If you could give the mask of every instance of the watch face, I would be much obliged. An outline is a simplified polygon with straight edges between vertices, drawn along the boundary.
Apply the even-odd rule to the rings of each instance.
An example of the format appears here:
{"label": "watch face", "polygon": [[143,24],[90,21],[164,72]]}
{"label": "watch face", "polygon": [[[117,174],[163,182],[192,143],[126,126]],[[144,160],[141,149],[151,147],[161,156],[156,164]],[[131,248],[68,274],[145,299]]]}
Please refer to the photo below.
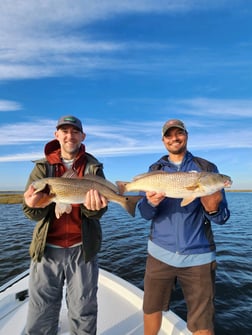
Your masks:
{"label": "watch face", "polygon": [[219,212],[218,211],[217,209],[216,211],[214,211],[208,212],[208,215],[213,215]]}

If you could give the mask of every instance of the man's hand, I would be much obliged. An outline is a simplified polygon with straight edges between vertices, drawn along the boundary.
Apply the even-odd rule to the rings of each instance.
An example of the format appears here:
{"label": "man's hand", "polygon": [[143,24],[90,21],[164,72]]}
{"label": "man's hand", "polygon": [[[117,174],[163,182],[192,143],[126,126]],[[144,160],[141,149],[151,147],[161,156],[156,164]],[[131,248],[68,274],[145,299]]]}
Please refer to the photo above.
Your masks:
{"label": "man's hand", "polygon": [[[26,205],[32,208],[43,208],[47,206],[48,206],[51,201],[49,200],[43,199],[46,201],[42,201],[43,198],[48,198],[48,194],[42,192],[34,193],[36,190],[31,184],[28,188],[24,194],[24,198]],[[40,203],[42,202],[43,204]]]}
{"label": "man's hand", "polygon": [[108,200],[96,190],[92,189],[88,191],[86,195],[84,205],[87,209],[92,210],[99,210],[106,207],[108,204]]}
{"label": "man's hand", "polygon": [[147,192],[146,193],[146,197],[148,201],[151,205],[155,207],[158,206],[161,201],[165,198],[165,194],[163,193],[158,193],[154,191],[149,191]]}
{"label": "man's hand", "polygon": [[222,200],[222,192],[220,191],[218,191],[210,195],[206,196],[200,198],[202,204],[206,212],[209,212],[218,211],[219,205]]}

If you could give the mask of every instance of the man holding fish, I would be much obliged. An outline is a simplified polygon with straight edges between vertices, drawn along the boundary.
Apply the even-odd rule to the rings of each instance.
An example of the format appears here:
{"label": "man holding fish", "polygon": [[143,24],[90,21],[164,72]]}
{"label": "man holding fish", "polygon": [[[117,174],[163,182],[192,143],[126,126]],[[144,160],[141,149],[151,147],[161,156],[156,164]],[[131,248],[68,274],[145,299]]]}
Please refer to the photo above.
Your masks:
{"label": "man holding fish", "polygon": [[[174,196],[175,190],[168,190],[172,194],[167,196],[165,183],[163,186],[164,190],[156,189],[153,185],[141,190],[146,191],[145,196],[139,202],[139,209],[143,218],[152,221],[150,239],[148,243],[148,253],[144,283],[144,300],[143,304],[144,316],[144,335],[157,335],[161,326],[162,318],[162,311],[168,311],[171,293],[177,280],[181,286],[187,306],[187,327],[195,335],[214,335],[214,295],[216,260],[216,249],[210,221],[217,224],[224,224],[230,216],[225,195],[223,188],[232,185],[229,177],[218,174],[218,169],[214,164],[194,156],[187,149],[188,133],[183,121],[172,119],[165,123],[162,130],[162,141],[169,154],[150,166],[148,177],[157,177],[159,172],[162,176],[166,174],[177,178],[177,187],[181,187],[181,193]],[[201,177],[207,177],[212,185],[219,183],[215,190],[204,194],[203,187],[200,183]],[[180,176],[189,178],[187,185],[180,185]],[[188,198],[181,202],[182,197]],[[204,170],[210,173],[200,173]],[[186,172],[197,171],[193,174]],[[184,186],[185,196],[182,192]]]}
{"label": "man holding fish", "polygon": [[[33,170],[30,175],[24,195],[24,202],[23,209],[26,216],[30,219],[38,222],[35,228],[30,249],[32,260],[30,271],[29,293],[30,299],[25,335],[56,335],[58,331],[58,319],[61,306],[62,290],[65,281],[67,286],[67,301],[71,334],[96,334],[97,322],[97,290],[98,274],[97,253],[100,248],[102,235],[99,220],[107,209],[108,199],[95,188],[86,190],[85,198],[83,194],[81,200],[71,204],[67,203],[59,203],[64,196],[57,202],[57,194],[53,194],[50,183],[43,183],[44,189],[36,190],[36,182],[47,177],[66,177],[58,180],[69,178],[71,173],[79,177],[88,174],[92,182],[97,174],[104,181],[103,167],[96,158],[86,152],[83,143],[86,135],[83,131],[81,120],[73,116],[64,116],[59,119],[55,133],[55,139],[45,145],[45,159],[37,161]],[[67,176],[65,171],[72,172]],[[65,190],[67,194],[72,192]],[[100,186],[104,186],[101,181]]]}

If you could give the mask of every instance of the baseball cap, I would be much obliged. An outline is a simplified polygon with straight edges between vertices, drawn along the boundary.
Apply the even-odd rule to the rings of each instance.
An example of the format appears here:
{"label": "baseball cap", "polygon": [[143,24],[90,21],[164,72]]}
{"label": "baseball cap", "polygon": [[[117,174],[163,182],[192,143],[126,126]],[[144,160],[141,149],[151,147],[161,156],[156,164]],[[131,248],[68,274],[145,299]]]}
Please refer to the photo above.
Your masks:
{"label": "baseball cap", "polygon": [[83,132],[82,124],[80,120],[74,116],[68,115],[69,116],[64,116],[59,119],[56,128],[58,129],[62,126],[67,125],[71,125],[76,128],[82,132]]}
{"label": "baseball cap", "polygon": [[163,124],[162,132],[162,136],[164,136],[168,129],[173,128],[179,128],[185,131],[186,132],[187,132],[186,128],[184,124],[181,120],[176,119],[172,119],[167,121],[166,121],[164,125]]}

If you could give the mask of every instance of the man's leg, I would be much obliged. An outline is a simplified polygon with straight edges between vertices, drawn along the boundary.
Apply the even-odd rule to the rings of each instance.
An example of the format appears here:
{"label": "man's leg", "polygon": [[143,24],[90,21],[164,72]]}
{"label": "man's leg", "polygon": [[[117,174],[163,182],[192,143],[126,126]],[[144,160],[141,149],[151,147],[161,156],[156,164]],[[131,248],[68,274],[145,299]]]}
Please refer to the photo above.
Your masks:
{"label": "man's leg", "polygon": [[144,335],[157,335],[161,327],[162,319],[162,311],[166,311],[169,310],[169,303],[172,289],[173,289],[176,276],[176,268],[170,266],[156,259],[150,255],[148,255],[146,264],[146,268],[144,282],[144,298],[143,302],[144,320]]}
{"label": "man's leg", "polygon": [[192,333],[194,334],[192,335],[214,335],[214,332],[210,330],[206,330],[208,329],[204,330],[200,330]]}
{"label": "man's leg", "polygon": [[67,291],[67,295],[68,311],[71,334],[86,335],[95,335],[97,328],[97,300],[98,278],[98,268],[97,259],[95,258],[87,263],[85,263],[84,257],[81,246],[78,247],[70,248],[69,247],[68,254],[69,259],[66,265]]}
{"label": "man's leg", "polygon": [[157,335],[161,327],[162,319],[162,312],[154,312],[156,313],[148,314],[144,314],[144,335]]}
{"label": "man's leg", "polygon": [[214,335],[214,306],[215,284],[215,274],[216,262],[211,262],[213,263],[187,268],[181,268],[179,275],[179,281],[181,285],[184,295],[187,306],[187,321],[188,329],[192,331],[193,335]]}
{"label": "man's leg", "polygon": [[61,265],[61,254],[58,257],[57,253],[61,253],[62,249],[47,248],[47,249],[40,263],[31,263],[29,283],[29,305],[26,326],[26,335],[56,335],[58,331],[58,323],[62,297],[62,289],[64,281],[63,273]]}

